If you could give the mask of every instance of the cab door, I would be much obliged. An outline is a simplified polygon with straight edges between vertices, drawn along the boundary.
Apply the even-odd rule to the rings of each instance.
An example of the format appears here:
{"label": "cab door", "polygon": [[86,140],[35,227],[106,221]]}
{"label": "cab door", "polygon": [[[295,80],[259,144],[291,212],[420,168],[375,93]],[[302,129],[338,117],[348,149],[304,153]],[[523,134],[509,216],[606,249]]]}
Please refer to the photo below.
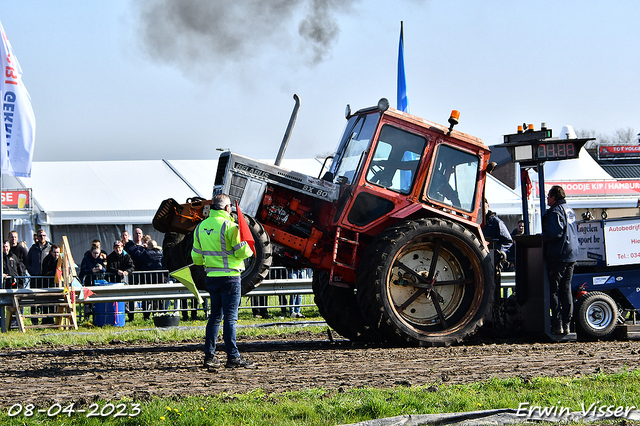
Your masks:
{"label": "cab door", "polygon": [[377,139],[371,146],[361,165],[361,170],[350,192],[350,199],[340,217],[339,226],[352,229],[357,227],[360,232],[364,232],[385,220],[390,213],[409,204],[410,195],[421,188],[421,183],[417,178],[420,171],[420,165],[428,147],[428,141],[426,137],[390,123],[384,123],[380,128]]}

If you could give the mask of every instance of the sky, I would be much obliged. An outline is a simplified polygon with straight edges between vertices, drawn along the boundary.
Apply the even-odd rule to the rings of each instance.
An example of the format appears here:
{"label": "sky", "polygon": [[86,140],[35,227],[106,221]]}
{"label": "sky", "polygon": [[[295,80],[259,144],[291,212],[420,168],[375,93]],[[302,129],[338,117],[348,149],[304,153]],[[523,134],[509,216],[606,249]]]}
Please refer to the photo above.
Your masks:
{"label": "sky", "polygon": [[23,80],[30,94],[37,123],[34,161],[137,160],[168,159],[216,159],[219,147],[260,159],[273,159],[277,154],[294,106],[293,93],[301,98],[301,108],[284,158],[303,158],[332,153],[345,126],[344,109],[349,103],[353,110],[373,106],[384,96],[396,107],[397,62],[400,21],[404,22],[405,66],[410,113],[445,125],[452,109],[460,110],[460,123],[456,129],[480,138],[488,145],[501,143],[503,134],[514,133],[520,123],[533,123],[537,130],[542,121],[557,132],[567,123],[580,130],[609,134],[620,128],[640,129],[639,26],[640,1],[590,1],[364,0],[245,0],[241,1],[185,0],[25,0],[3,3],[0,19],[23,70]]}

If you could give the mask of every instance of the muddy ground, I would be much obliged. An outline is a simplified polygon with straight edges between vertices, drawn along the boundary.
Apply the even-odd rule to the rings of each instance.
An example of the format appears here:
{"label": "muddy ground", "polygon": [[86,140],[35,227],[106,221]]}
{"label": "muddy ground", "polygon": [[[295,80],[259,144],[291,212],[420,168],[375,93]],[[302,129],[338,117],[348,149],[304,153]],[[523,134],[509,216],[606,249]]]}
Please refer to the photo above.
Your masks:
{"label": "muddy ground", "polygon": [[[223,367],[216,372],[201,368],[203,341],[149,344],[126,344],[115,342],[109,345],[5,350],[0,351],[0,405],[6,407],[18,402],[43,406],[57,402],[90,403],[97,399],[108,400],[129,397],[143,401],[152,396],[179,396],[245,392],[260,388],[269,393],[321,387],[338,391],[358,387],[388,388],[398,386],[450,383],[468,383],[495,377],[502,378],[518,376],[527,379],[539,376],[580,376],[597,372],[613,373],[625,368],[636,369],[640,363],[640,341],[542,343],[519,340],[480,338],[463,346],[443,348],[405,348],[374,345],[353,344],[334,334],[334,342],[330,341],[328,335],[301,332],[271,338],[239,337],[238,344],[242,353],[255,362],[257,370],[230,370]],[[220,342],[217,349],[224,354]]]}

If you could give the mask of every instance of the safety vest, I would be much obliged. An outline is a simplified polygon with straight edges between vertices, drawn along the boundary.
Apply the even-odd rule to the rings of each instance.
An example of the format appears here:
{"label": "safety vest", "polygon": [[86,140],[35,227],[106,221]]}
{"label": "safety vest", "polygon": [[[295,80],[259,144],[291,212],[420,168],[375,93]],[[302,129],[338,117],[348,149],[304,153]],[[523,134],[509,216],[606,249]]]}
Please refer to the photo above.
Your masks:
{"label": "safety vest", "polygon": [[191,254],[193,260],[196,265],[204,265],[207,276],[239,276],[244,269],[244,259],[248,258],[254,254],[247,243],[240,240],[238,225],[234,222],[232,217],[224,210],[211,210],[209,217],[200,223],[195,229],[193,247]]}

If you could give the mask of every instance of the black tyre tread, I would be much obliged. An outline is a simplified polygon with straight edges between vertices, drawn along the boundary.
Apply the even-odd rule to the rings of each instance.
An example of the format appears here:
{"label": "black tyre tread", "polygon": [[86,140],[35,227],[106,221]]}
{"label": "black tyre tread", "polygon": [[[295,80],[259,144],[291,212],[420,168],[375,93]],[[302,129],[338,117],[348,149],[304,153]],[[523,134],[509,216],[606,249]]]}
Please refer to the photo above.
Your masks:
{"label": "black tyre tread", "polygon": [[[577,337],[582,341],[606,340],[612,337],[616,329],[618,316],[618,307],[615,301],[606,293],[598,291],[593,291],[586,294],[579,299],[575,308],[574,318]],[[600,330],[595,329],[589,326],[586,319],[586,312],[590,304],[594,303],[595,299],[605,301],[613,308],[613,321],[607,328]]]}
{"label": "black tyre tread", "polygon": [[242,294],[243,296],[258,286],[263,280],[267,278],[273,260],[272,253],[272,248],[269,237],[262,226],[255,219],[248,215],[244,215],[255,241],[255,247],[256,255],[245,262],[246,269],[242,274]]}
{"label": "black tyre tread", "polygon": [[[494,292],[493,270],[489,254],[478,238],[467,229],[460,225],[447,220],[436,218],[407,221],[397,224],[378,235],[372,244],[368,246],[359,264],[357,277],[358,301],[365,317],[389,340],[417,344],[421,346],[446,346],[461,342],[466,338],[474,334],[481,327],[486,316],[491,310]],[[482,301],[476,313],[462,329],[450,333],[427,336],[417,336],[402,329],[395,323],[389,313],[385,311],[381,291],[383,287],[378,278],[383,276],[387,259],[400,249],[397,242],[409,234],[424,228],[431,230],[457,236],[474,251],[478,253],[478,261],[481,266],[484,285],[482,289]]]}
{"label": "black tyre tread", "polygon": [[[171,272],[184,267],[193,263],[191,256],[191,252],[193,245],[193,233],[186,235],[175,232],[169,232],[165,234],[163,241],[163,256],[166,268]],[[199,290],[206,290],[205,278],[206,276],[203,266],[191,265],[190,270],[194,283]]]}
{"label": "black tyre tread", "polygon": [[318,270],[314,270],[313,277],[313,288],[315,303],[318,307],[320,313],[330,327],[338,333],[351,341],[358,341],[377,342],[382,341],[381,335],[374,330],[365,320],[361,312],[353,289],[343,288],[329,285],[329,274]]}
{"label": "black tyre tread", "polygon": [[[262,226],[250,216],[244,215],[255,241],[256,256],[251,258],[246,264],[246,268],[242,275],[241,293],[243,296],[258,286],[268,275],[272,260],[272,249],[268,235],[264,230]],[[174,232],[170,232],[165,234],[163,242],[163,248],[165,264],[169,271],[173,271],[193,263],[191,256],[191,252],[193,247],[193,231],[185,235]],[[193,265],[190,269],[197,288],[201,290],[206,290],[205,278],[206,276],[203,266]]]}

